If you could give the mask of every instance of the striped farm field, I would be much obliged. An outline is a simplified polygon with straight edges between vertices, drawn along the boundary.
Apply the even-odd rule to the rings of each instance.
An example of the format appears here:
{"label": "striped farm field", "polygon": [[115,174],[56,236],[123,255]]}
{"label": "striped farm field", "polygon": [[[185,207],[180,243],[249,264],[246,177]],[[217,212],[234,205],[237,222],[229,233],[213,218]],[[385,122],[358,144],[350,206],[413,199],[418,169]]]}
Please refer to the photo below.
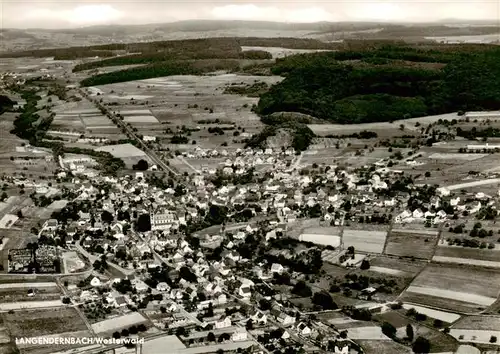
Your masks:
{"label": "striped farm field", "polygon": [[[500,288],[500,271],[489,269],[448,264],[429,264],[414,280],[403,295],[402,300],[408,302],[424,305],[440,307],[444,309],[462,311],[466,308],[471,312],[488,307],[496,301]],[[455,301],[459,303],[454,304]]]}

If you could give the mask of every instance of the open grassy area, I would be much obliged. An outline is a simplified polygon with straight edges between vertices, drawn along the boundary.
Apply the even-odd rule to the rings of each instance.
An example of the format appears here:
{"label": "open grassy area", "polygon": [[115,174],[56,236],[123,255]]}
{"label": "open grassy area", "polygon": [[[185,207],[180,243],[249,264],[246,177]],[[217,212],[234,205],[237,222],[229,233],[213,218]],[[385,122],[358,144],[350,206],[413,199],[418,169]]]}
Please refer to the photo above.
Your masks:
{"label": "open grassy area", "polygon": [[389,234],[387,244],[384,253],[388,255],[392,255],[406,257],[410,257],[428,259],[432,257],[437,240],[437,235],[430,235],[398,231],[393,230]]}
{"label": "open grassy area", "polygon": [[88,329],[74,308],[59,308],[48,310],[37,310],[17,311],[13,313],[2,313],[2,315],[5,325],[9,330],[12,336],[17,337],[30,337],[85,330]]}

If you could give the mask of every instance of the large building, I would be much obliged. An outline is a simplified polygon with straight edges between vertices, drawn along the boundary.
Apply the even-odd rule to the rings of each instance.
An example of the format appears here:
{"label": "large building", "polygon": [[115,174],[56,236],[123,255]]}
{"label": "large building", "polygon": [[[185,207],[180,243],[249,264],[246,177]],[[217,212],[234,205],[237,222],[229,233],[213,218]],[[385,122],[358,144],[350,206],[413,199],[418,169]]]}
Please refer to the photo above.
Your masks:
{"label": "large building", "polygon": [[467,118],[470,120],[478,119],[485,120],[489,119],[491,120],[495,120],[500,119],[500,111],[480,111],[478,112],[468,112],[465,114],[465,118]]}
{"label": "large building", "polygon": [[154,230],[165,230],[170,229],[170,228],[175,221],[177,221],[177,216],[175,212],[171,211],[165,211],[167,212],[151,215],[151,229]]}

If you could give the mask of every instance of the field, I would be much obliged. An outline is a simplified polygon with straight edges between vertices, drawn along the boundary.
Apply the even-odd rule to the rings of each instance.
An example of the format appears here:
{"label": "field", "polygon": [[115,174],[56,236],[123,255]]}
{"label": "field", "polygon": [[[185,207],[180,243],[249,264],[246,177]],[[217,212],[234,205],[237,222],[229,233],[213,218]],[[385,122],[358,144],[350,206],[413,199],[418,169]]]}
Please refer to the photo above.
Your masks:
{"label": "field", "polygon": [[431,232],[434,234],[428,234],[418,231],[413,231],[398,229],[393,229],[388,236],[388,242],[384,253],[390,255],[428,259],[432,257],[437,239],[437,233]]}
{"label": "field", "polygon": [[39,310],[33,310],[17,311],[13,314],[5,313],[1,314],[4,323],[8,328],[13,337],[31,337],[86,330],[87,328],[85,324],[81,319],[77,312],[72,308],[66,307],[61,309]]}
{"label": "field", "polygon": [[[407,277],[414,277],[427,264],[422,261],[406,259],[402,259],[389,257],[380,256],[370,260],[370,271],[373,271],[388,274],[392,273],[396,273],[400,276]],[[374,269],[372,268],[377,267]]]}
{"label": "field", "polygon": [[69,251],[71,252],[66,252],[62,254],[62,261],[63,265],[64,273],[71,273],[79,271],[83,268],[85,267],[85,262],[81,260],[77,253],[73,251]]}
{"label": "field", "polygon": [[395,342],[391,340],[358,340],[357,342],[364,350],[366,354],[378,354],[382,353],[401,354],[409,354],[414,352],[410,348]]}
{"label": "field", "polygon": [[362,339],[367,340],[390,340],[386,335],[382,333],[380,326],[367,326],[365,327],[356,327],[347,329],[349,338],[354,340],[358,340]]}
{"label": "field", "polygon": [[500,330],[488,330],[466,329],[459,329],[451,328],[450,335],[457,339],[458,341],[462,342],[466,342],[482,344],[491,344],[489,339],[493,336],[500,338]]}
{"label": "field", "polygon": [[452,326],[455,329],[465,329],[486,330],[498,330],[500,327],[500,317],[496,316],[465,316]]}
{"label": "field", "polygon": [[344,229],[342,237],[343,243],[345,248],[353,245],[356,251],[371,253],[382,253],[384,246],[387,233],[385,232],[354,230]]}
{"label": "field", "polygon": [[97,333],[111,333],[117,330],[134,325],[147,322],[147,320],[140,314],[136,312],[132,312],[132,313],[114,318],[107,319],[103,321],[96,323],[92,325],[92,329]]}
{"label": "field", "polygon": [[424,314],[434,319],[438,319],[446,323],[452,323],[460,319],[460,315],[448,312],[440,311],[416,305],[403,304],[403,308],[406,310],[411,308],[415,309],[418,313]]}
{"label": "field", "polygon": [[[328,245],[332,246],[336,248],[340,246],[341,242],[340,229],[336,227],[312,227],[308,225],[309,223],[305,222],[300,225],[301,227],[298,225],[293,226],[300,232],[298,239],[301,241],[311,242],[323,245]],[[313,219],[308,221],[313,222]]]}
{"label": "field", "polygon": [[[497,249],[489,250],[491,249],[480,249],[470,248],[458,246],[439,246],[436,251],[435,256],[433,260],[440,261],[444,261],[447,257],[450,263],[454,263],[475,264],[480,265],[481,262],[492,262],[485,264],[490,264],[489,266],[495,267],[499,267],[500,261],[500,251]],[[440,257],[446,257],[441,259]]]}
{"label": "field", "polygon": [[[444,309],[462,311],[468,307],[470,312],[479,308],[483,309],[493,304],[496,300],[500,286],[498,283],[500,279],[500,272],[479,268],[469,268],[462,266],[439,264],[441,265],[429,264],[415,279],[403,295],[402,300],[408,302],[439,307]],[[436,298],[441,299],[447,301],[436,301]]]}

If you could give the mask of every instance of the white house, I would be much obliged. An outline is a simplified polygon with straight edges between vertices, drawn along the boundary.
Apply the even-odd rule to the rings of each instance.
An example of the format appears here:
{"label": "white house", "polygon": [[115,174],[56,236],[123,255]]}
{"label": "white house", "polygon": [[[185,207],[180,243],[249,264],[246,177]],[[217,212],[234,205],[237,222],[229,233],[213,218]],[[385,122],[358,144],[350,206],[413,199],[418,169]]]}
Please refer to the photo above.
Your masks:
{"label": "white house", "polygon": [[90,281],[90,285],[94,287],[96,287],[101,286],[101,282],[99,278],[95,277]]}
{"label": "white house", "polygon": [[271,267],[271,271],[272,273],[276,273],[281,274],[285,269],[281,264],[277,263],[273,263]]}
{"label": "white house", "polygon": [[248,335],[247,331],[246,331],[242,329],[235,331],[231,337],[231,340],[236,342],[239,341],[244,341],[248,339]]}
{"label": "white house", "polygon": [[305,323],[301,322],[297,325],[297,327],[296,328],[299,333],[300,334],[305,336],[310,335],[312,331],[310,327],[308,327]]}
{"label": "white house", "polygon": [[170,288],[168,284],[164,282],[159,282],[156,287],[156,290],[161,291],[168,291]]}
{"label": "white house", "polygon": [[231,327],[232,323],[230,317],[226,316],[223,316],[222,318],[215,322],[215,328],[217,329],[221,329]]}

